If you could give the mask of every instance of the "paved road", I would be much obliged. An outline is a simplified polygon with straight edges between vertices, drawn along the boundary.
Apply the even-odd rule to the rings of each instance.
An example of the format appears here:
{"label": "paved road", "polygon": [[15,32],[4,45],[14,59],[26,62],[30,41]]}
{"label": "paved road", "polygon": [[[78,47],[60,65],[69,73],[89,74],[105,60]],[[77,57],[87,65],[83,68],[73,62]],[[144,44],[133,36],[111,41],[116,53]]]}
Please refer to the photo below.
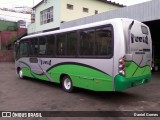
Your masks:
{"label": "paved road", "polygon": [[[14,63],[0,63],[0,111],[116,111],[114,110],[121,111],[156,111],[160,111],[160,73],[154,73],[152,78],[152,82],[144,85],[128,89],[122,92],[95,92],[81,89],[77,89],[75,93],[70,94],[63,91],[61,87],[57,84],[52,83],[28,78],[23,80],[19,79],[15,72],[14,67]],[[128,120],[128,118],[107,118],[112,120],[117,119],[121,120],[125,119]],[[92,118],[92,120],[96,119],[100,119],[105,120],[106,118]],[[158,118],[143,118],[149,120],[151,119],[154,120]],[[70,118],[56,118],[61,119],[69,120]],[[52,119],[50,118],[42,118],[45,120]],[[134,119],[139,120],[139,118],[129,118]],[[88,117],[83,119],[89,119]],[[81,119],[80,117],[76,119]],[[39,118],[35,119],[38,120]]]}

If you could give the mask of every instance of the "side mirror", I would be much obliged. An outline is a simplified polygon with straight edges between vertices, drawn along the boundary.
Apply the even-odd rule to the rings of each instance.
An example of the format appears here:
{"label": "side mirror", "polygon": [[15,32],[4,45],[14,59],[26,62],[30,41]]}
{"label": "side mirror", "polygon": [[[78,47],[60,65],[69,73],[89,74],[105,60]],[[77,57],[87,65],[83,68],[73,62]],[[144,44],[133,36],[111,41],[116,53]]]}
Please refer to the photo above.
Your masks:
{"label": "side mirror", "polygon": [[134,60],[133,59],[133,55],[131,54],[125,54],[125,60],[130,61]]}

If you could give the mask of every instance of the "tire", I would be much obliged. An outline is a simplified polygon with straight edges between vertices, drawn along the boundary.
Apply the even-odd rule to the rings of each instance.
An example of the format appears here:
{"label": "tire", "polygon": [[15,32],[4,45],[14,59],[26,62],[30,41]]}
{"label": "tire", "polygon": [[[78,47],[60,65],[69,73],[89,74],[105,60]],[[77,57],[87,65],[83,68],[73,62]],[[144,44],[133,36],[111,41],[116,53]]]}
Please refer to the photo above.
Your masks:
{"label": "tire", "polygon": [[62,79],[62,86],[64,90],[65,91],[69,93],[73,92],[73,86],[71,78],[68,76],[64,76]]}
{"label": "tire", "polygon": [[154,68],[154,71],[157,72],[159,71],[159,66],[157,64]]}
{"label": "tire", "polygon": [[22,69],[19,69],[18,74],[20,79],[23,79],[24,77]]}

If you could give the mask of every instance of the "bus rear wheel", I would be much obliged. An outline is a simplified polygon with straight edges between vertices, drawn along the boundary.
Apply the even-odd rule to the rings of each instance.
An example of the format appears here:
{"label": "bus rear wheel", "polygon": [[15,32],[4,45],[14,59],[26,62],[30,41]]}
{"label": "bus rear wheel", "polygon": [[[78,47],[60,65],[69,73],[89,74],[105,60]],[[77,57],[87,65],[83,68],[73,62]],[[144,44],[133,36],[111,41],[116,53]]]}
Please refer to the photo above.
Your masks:
{"label": "bus rear wheel", "polygon": [[24,77],[22,69],[19,69],[18,72],[19,78],[21,79],[25,78]]}
{"label": "bus rear wheel", "polygon": [[71,78],[68,76],[64,76],[62,79],[62,86],[64,90],[65,91],[70,93],[73,92],[73,86]]}

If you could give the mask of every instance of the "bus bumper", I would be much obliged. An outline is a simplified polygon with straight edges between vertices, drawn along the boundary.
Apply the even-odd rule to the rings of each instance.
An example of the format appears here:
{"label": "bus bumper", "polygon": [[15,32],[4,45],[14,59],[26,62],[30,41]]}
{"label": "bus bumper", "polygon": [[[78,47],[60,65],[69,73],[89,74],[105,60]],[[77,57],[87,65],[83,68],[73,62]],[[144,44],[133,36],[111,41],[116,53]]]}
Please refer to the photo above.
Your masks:
{"label": "bus bumper", "polygon": [[147,83],[151,80],[151,74],[149,74],[139,77],[130,78],[126,78],[120,75],[117,75],[114,80],[115,90],[115,91],[119,91],[129,88],[140,85]]}

